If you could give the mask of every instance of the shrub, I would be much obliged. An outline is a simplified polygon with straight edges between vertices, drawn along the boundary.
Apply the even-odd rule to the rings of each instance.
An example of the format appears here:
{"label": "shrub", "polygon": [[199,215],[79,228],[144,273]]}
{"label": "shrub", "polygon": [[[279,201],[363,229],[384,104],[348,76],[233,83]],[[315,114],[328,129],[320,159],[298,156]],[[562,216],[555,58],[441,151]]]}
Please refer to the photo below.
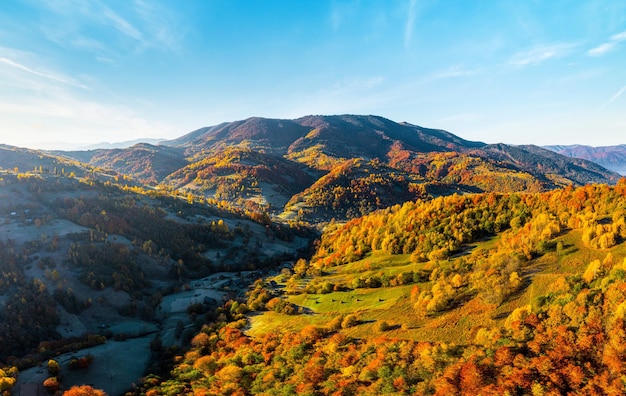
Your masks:
{"label": "shrub", "polygon": [[382,320],[383,321],[378,321],[375,325],[375,331],[380,332],[385,332],[390,330],[394,327],[391,325],[386,321]]}
{"label": "shrub", "polygon": [[341,323],[341,327],[345,329],[358,325],[360,321],[359,320],[357,316],[353,314],[350,314],[345,317]]}
{"label": "shrub", "polygon": [[60,385],[58,380],[57,377],[50,377],[43,381],[43,386],[48,392],[53,393],[57,392],[60,388]]}
{"label": "shrub", "polygon": [[50,375],[55,376],[57,376],[60,372],[60,367],[58,363],[54,359],[50,359],[48,362],[48,365],[47,369]]}
{"label": "shrub", "polygon": [[105,392],[99,389],[95,389],[90,386],[86,385],[80,386],[75,386],[64,392],[62,396],[108,396]]}

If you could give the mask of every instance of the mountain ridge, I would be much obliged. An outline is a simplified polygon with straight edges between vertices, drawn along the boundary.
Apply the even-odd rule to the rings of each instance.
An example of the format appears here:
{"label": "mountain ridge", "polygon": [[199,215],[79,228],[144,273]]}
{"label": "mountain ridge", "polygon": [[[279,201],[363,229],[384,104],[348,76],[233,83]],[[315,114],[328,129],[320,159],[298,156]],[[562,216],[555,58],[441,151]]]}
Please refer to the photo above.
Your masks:
{"label": "mountain ridge", "polygon": [[612,170],[626,176],[626,144],[610,146],[591,146],[574,144],[576,145],[559,145],[545,146],[547,149],[569,157],[581,158],[595,162],[608,169]]}
{"label": "mountain ridge", "polygon": [[343,220],[407,201],[462,192],[483,192],[544,191],[573,184],[603,183],[614,184],[620,176],[590,161],[569,158],[535,146],[516,146],[470,141],[444,130],[427,128],[405,122],[399,123],[380,116],[343,114],[339,115],[310,115],[294,119],[281,119],[256,117],[199,128],[178,138],[153,145],[142,143],[123,149],[107,149],[55,153],[151,186],[228,202],[244,209],[271,213],[288,221],[317,222],[335,219]]}

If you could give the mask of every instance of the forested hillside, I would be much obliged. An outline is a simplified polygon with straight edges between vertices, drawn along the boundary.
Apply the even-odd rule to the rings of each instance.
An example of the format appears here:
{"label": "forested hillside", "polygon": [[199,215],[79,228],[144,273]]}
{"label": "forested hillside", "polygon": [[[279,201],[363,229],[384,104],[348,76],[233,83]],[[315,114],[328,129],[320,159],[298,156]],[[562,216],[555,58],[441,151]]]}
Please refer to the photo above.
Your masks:
{"label": "forested hillside", "polygon": [[[626,179],[614,186],[596,185],[538,193],[456,195],[395,206],[332,228],[323,234],[311,261],[300,260],[293,268],[254,284],[245,303],[231,302],[224,307],[222,320],[208,324],[193,339],[191,350],[174,358],[175,366],[168,376],[147,378],[143,389],[150,395],[199,394],[321,394],[338,395],[386,394],[487,395],[516,394],[622,394],[625,388],[626,302]],[[244,316],[250,309],[256,314]]]}
{"label": "forested hillside", "polygon": [[[197,317],[214,311],[224,298],[235,298],[256,277],[286,261],[292,261],[303,254],[313,233],[274,223],[266,216],[193,195],[182,196],[126,184],[124,178],[110,176],[70,163],[59,162],[56,172],[48,168],[56,164],[51,158],[35,156],[35,161],[53,161],[23,172],[16,169],[0,170],[0,341],[0,390],[23,386],[44,374],[32,373],[17,377],[17,373],[63,356],[66,362],[50,372],[50,377],[37,380],[33,383],[53,391],[77,384],[96,383],[114,394],[127,390],[144,373],[153,351],[185,345],[202,324]],[[126,368],[121,364],[117,382],[108,384],[109,373],[114,376],[117,369],[108,364],[110,354],[123,354],[129,349],[140,354],[139,361]],[[77,374],[68,353],[79,353],[88,347],[90,358],[79,363],[87,368],[95,357],[94,369]],[[17,160],[32,160],[27,152],[16,152]],[[190,282],[200,282],[199,290],[193,290]],[[65,371],[69,379],[63,380],[58,371]],[[71,169],[84,176],[79,178]]]}
{"label": "forested hillside", "polygon": [[141,144],[125,149],[59,153],[139,182],[185,194],[190,193],[210,199],[224,200],[241,208],[273,214],[285,220],[314,224],[325,223],[333,218],[342,221],[410,200],[467,192],[484,192],[543,191],[564,186],[591,183],[615,183],[620,176],[588,161],[570,158],[533,146],[490,145],[466,140],[446,131],[426,128],[406,123],[398,123],[379,116],[340,115],[336,116],[308,116],[293,120],[269,119],[256,117],[203,128],[157,146]]}

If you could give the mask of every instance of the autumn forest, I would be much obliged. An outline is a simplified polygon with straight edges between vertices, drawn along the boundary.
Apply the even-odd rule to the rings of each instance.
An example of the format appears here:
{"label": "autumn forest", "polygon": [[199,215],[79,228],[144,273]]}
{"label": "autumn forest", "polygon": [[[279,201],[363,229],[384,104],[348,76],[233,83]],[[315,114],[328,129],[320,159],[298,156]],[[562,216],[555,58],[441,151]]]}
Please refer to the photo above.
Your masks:
{"label": "autumn forest", "polygon": [[135,396],[192,395],[613,395],[626,393],[626,178],[587,161],[569,158],[532,146],[489,145],[464,140],[445,131],[425,129],[372,116],[311,116],[296,120],[252,119],[205,128],[158,146],[139,144],[126,149],[52,153],[0,145],[0,391],[7,395],[34,392],[63,395],[101,394]]}

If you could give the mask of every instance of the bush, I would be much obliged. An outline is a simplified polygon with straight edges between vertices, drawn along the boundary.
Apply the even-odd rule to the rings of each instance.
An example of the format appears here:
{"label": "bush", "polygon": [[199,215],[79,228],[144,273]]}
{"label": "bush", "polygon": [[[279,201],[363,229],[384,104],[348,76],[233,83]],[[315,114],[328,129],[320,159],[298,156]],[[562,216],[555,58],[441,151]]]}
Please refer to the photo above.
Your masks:
{"label": "bush", "polygon": [[338,330],[342,327],[342,323],[344,319],[343,315],[338,315],[335,317],[327,323],[327,328],[331,330]]}
{"label": "bush", "polygon": [[55,376],[57,376],[60,372],[60,368],[59,364],[55,360],[51,359],[48,361],[48,365],[47,369],[50,375]]}
{"label": "bush", "polygon": [[350,314],[345,317],[341,323],[341,327],[345,329],[358,325],[360,322],[357,316],[353,314]]}
{"label": "bush", "polygon": [[43,386],[48,392],[53,393],[57,392],[60,388],[60,385],[58,380],[57,377],[50,377],[43,381]]}
{"label": "bush", "polygon": [[105,392],[101,390],[92,388],[91,386],[85,385],[80,386],[75,386],[64,392],[62,396],[106,396]]}
{"label": "bush", "polygon": [[94,355],[88,354],[86,356],[78,358],[72,358],[69,363],[69,367],[72,369],[85,369],[89,367],[92,363],[94,359]]}
{"label": "bush", "polygon": [[9,391],[14,386],[16,382],[16,378],[10,377],[0,377],[0,391]]}
{"label": "bush", "polygon": [[383,321],[378,321],[375,325],[374,329],[378,332],[385,332],[390,330],[394,327],[391,325],[386,321],[382,320]]}

